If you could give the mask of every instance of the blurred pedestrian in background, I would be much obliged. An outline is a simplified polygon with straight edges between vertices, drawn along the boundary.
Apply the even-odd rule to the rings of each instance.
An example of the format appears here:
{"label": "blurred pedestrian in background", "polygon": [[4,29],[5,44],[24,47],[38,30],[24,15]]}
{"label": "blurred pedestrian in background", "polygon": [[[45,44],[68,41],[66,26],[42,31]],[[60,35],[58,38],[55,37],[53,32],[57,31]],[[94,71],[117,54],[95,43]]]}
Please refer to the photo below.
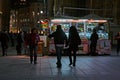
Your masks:
{"label": "blurred pedestrian in background", "polygon": [[116,49],[117,55],[119,55],[120,47],[120,33],[119,31],[115,37],[115,41],[116,39],[117,41]]}
{"label": "blurred pedestrian in background", "polygon": [[17,55],[21,55],[22,51],[22,43],[24,42],[23,35],[22,31],[20,31],[17,35],[16,41],[17,43],[16,47],[17,53]]}
{"label": "blurred pedestrian in background", "polygon": [[97,41],[99,38],[97,33],[95,28],[94,30],[93,28],[93,33],[91,34],[90,41],[90,55],[97,55],[96,51]]}
{"label": "blurred pedestrian in background", "polygon": [[35,65],[37,62],[37,55],[38,43],[40,40],[40,38],[38,32],[36,28],[34,28],[31,30],[31,34],[30,32],[29,37],[27,41],[28,41],[28,43],[30,51],[30,62],[32,65],[33,60]]}
{"label": "blurred pedestrian in background", "polygon": [[24,54],[27,55],[29,54],[29,48],[28,41],[29,43],[28,37],[29,39],[29,33],[26,31],[25,30],[23,36],[24,42],[23,47],[24,45]]}
{"label": "blurred pedestrian in background", "polygon": [[15,36],[13,32],[11,31],[9,34],[11,45],[11,47],[14,47],[15,43]]}
{"label": "blurred pedestrian in background", "polygon": [[7,56],[7,51],[8,47],[9,37],[6,31],[2,31],[0,35],[0,38],[2,50],[2,56],[6,56],[5,55]]}

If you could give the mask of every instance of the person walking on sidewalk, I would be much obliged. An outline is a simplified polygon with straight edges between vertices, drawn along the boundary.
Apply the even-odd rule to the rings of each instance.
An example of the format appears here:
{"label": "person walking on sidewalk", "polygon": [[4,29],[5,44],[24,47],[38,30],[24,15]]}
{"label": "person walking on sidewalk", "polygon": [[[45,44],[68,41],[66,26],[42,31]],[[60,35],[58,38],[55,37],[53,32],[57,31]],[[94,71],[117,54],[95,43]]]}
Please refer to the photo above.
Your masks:
{"label": "person walking on sidewalk", "polygon": [[23,32],[21,30],[17,35],[16,41],[17,43],[16,47],[17,55],[21,55],[22,54],[22,50],[23,46],[22,45],[24,41],[23,36]]}
{"label": "person walking on sidewalk", "polygon": [[[79,35],[75,26],[71,26],[69,30],[69,35],[68,42],[67,43],[69,47],[68,50],[69,54],[68,52],[70,64],[68,65],[72,65],[75,66],[76,64],[76,53],[78,49],[78,45],[82,44],[81,43],[81,40]],[[73,62],[72,59],[72,51],[73,53]]]}
{"label": "person walking on sidewalk", "polygon": [[63,48],[66,41],[67,43],[67,37],[64,31],[62,30],[61,25],[57,25],[57,27],[56,31],[49,35],[48,37],[51,38],[53,37],[54,39],[55,46],[57,58],[57,63],[56,63],[58,68],[59,68],[63,65],[61,63],[61,59]]}
{"label": "person walking on sidewalk", "polygon": [[38,43],[40,40],[40,38],[36,28],[33,28],[31,31],[31,32],[28,37],[29,37],[28,40],[29,43],[28,43],[30,51],[30,63],[32,64],[34,58],[34,64],[38,63],[37,62],[37,48],[38,50],[37,46],[38,48]]}
{"label": "person walking on sidewalk", "polygon": [[115,41],[116,39],[117,41],[116,49],[117,55],[119,55],[120,45],[120,33],[119,31],[115,37]]}

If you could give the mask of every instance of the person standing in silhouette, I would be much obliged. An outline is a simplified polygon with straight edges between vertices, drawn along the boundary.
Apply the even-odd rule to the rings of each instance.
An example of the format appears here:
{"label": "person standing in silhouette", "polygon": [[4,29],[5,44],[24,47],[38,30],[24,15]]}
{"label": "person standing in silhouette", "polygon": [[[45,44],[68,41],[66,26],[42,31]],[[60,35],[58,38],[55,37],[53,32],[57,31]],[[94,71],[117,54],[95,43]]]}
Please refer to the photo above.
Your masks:
{"label": "person standing in silhouette", "polygon": [[16,47],[17,53],[17,55],[21,55],[22,53],[22,45],[24,41],[22,31],[20,31],[17,35],[16,41],[17,43]]}
{"label": "person standing in silhouette", "polygon": [[3,31],[2,30],[0,37],[1,44],[2,50],[2,56],[6,56],[5,55],[7,56],[7,51],[8,47],[9,37],[7,33]]}
{"label": "person standing in silhouette", "polygon": [[91,34],[90,41],[90,55],[97,55],[96,51],[97,41],[99,38],[97,33],[95,28],[94,30],[93,28],[93,33]]}
{"label": "person standing in silhouette", "polygon": [[116,49],[117,55],[119,55],[120,47],[120,33],[119,31],[115,37],[115,41],[116,39],[117,41]]}

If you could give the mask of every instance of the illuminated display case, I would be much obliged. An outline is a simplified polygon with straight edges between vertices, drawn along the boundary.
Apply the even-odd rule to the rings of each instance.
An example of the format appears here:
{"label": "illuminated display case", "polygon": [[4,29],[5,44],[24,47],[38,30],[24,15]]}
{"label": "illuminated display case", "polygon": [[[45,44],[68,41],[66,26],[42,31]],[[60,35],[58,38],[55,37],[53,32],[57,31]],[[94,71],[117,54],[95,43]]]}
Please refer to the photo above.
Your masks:
{"label": "illuminated display case", "polygon": [[108,32],[109,34],[109,28],[107,20],[87,20],[83,22],[78,22],[76,27],[77,27],[79,34],[81,37],[81,38],[85,38],[89,39],[92,33],[93,29],[96,29],[99,36],[99,38],[108,39],[109,37]]}
{"label": "illuminated display case", "polygon": [[[54,32],[56,30],[56,26],[59,24],[62,25],[63,32],[64,31],[68,37],[69,34],[68,31],[69,33],[69,29],[71,25],[75,25],[78,31],[80,38],[81,36],[82,44],[79,46],[80,50],[78,52],[78,53],[85,54],[89,52],[89,46],[90,42],[89,40],[91,35],[94,28],[96,29],[99,36],[99,39],[109,39],[109,34],[108,36],[109,28],[107,20],[94,20],[90,19],[92,20],[84,19],[53,19],[52,21],[51,19],[50,27],[50,31],[51,29],[50,33]],[[50,52],[55,51],[54,48],[54,43],[53,41],[49,41],[51,42],[50,45],[51,46],[53,46],[52,50],[51,48],[49,49],[51,49]]]}

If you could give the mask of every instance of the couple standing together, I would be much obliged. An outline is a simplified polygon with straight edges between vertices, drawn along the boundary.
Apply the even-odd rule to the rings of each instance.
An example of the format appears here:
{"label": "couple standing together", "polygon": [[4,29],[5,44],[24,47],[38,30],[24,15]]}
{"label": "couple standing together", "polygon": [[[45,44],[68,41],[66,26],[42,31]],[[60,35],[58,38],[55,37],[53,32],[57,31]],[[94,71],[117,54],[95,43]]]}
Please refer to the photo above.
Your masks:
{"label": "couple standing together", "polygon": [[[60,68],[62,65],[61,60],[62,52],[64,47],[64,43],[66,47],[69,46],[68,50],[69,60],[70,61],[69,65],[71,65],[75,66],[76,64],[76,53],[78,49],[78,45],[82,44],[81,43],[81,40],[77,31],[76,27],[75,26],[71,26],[69,30],[69,35],[67,39],[67,37],[63,30],[62,31],[61,25],[57,25],[57,27],[56,31],[49,35],[48,37],[51,38],[53,37],[54,39],[55,46],[57,58],[57,63],[56,63],[58,68]],[[72,51],[73,53],[73,61],[72,58]]]}

